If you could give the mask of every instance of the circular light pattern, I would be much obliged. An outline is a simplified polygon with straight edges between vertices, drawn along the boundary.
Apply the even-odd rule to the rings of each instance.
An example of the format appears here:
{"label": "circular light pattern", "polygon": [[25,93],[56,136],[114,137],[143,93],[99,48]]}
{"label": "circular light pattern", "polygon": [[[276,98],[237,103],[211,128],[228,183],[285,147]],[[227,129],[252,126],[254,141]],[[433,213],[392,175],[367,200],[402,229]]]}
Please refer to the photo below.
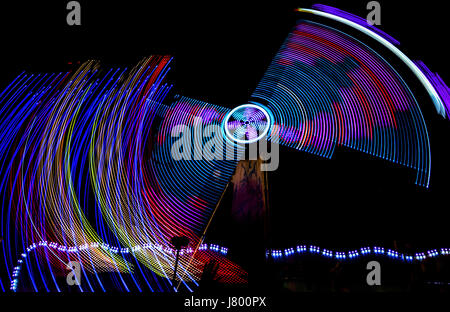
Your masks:
{"label": "circular light pattern", "polygon": [[228,113],[224,120],[224,126],[223,126],[226,136],[232,141],[243,144],[247,144],[259,141],[266,136],[270,128],[271,119],[266,109],[261,106],[253,104],[245,104],[237,107]]}

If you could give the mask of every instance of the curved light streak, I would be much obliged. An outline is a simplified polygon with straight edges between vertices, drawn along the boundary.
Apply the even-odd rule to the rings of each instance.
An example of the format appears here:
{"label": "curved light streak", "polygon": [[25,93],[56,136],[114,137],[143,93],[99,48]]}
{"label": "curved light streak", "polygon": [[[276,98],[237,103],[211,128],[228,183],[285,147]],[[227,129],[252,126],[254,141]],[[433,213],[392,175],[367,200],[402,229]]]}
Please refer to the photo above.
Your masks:
{"label": "curved light streak", "polygon": [[312,9],[302,8],[298,8],[297,11],[300,12],[308,13],[331,19],[340,22],[356,29],[364,33],[377,41],[383,45],[387,48],[403,61],[419,80],[425,88],[430,96],[435,107],[438,113],[445,118],[446,117],[446,112],[445,107],[438,93],[434,87],[419,68],[418,68],[414,62],[410,60],[407,56],[390,42],[381,36],[367,28],[360,25],[356,23],[338,16],[328,13]]}

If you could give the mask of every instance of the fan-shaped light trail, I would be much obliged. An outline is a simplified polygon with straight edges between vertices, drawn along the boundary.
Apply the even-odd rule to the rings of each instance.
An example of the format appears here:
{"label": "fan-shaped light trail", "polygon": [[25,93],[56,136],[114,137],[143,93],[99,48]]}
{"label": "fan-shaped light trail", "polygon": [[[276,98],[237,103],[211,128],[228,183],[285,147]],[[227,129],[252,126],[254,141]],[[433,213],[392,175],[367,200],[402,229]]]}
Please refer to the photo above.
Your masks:
{"label": "fan-shaped light trail", "polygon": [[[2,94],[1,146],[2,233],[7,274],[11,276],[16,250],[24,249],[33,241],[50,241],[61,246],[121,245],[126,247],[155,245],[170,246],[171,237],[183,235],[190,239],[190,247],[196,252],[181,255],[177,279],[189,288],[197,284],[205,264],[213,259],[221,265],[217,277],[224,282],[245,282],[245,272],[222,256],[203,252],[197,248],[203,242],[201,235],[207,222],[234,170],[237,161],[174,161],[170,154],[173,138],[169,135],[173,124],[189,124],[195,116],[203,117],[203,124],[220,123],[229,110],[182,97],[171,106],[161,104],[172,86],[164,83],[171,57],[148,57],[131,70],[121,69],[101,70],[97,62],[88,61],[73,73],[47,74],[21,74]],[[100,248],[85,248],[76,254],[60,256],[51,249],[42,250],[42,255],[34,254],[35,258],[43,257],[49,261],[34,271],[28,258],[26,261],[34,289],[59,290],[57,277],[67,261],[75,260],[80,262],[86,279],[102,286],[100,272],[112,272],[143,274],[140,282],[133,278],[126,282],[119,273],[116,280],[119,289],[130,289],[163,291],[173,289],[172,282],[168,277],[173,271],[175,255],[163,249],[134,249],[133,254],[138,261],[133,265],[119,254]],[[155,282],[155,274],[162,277],[161,282]],[[156,141],[153,131],[159,127]],[[40,271],[50,270],[50,277]]]}
{"label": "fan-shaped light trail", "polygon": [[429,187],[431,161],[429,138],[425,122],[417,102],[411,91],[400,76],[387,61],[366,45],[350,36],[330,27],[307,21],[300,21],[284,43],[252,96],[252,101],[263,103],[273,112],[274,120],[273,131],[277,132],[280,144],[325,157],[331,158],[336,146],[346,146],[415,169],[417,173],[416,183],[421,186]]}
{"label": "fan-shaped light trail", "polygon": [[[293,29],[272,62],[247,104],[230,109],[179,95],[171,97],[173,87],[165,82],[171,63],[170,56],[154,56],[144,59],[133,68],[104,69],[97,61],[87,61],[72,72],[39,74],[21,73],[0,95],[0,154],[1,230],[4,267],[0,271],[0,288],[5,291],[10,280],[12,291],[18,288],[20,270],[26,268],[30,289],[37,291],[62,291],[61,280],[69,261],[80,261],[84,282],[82,291],[107,290],[112,283],[120,291],[176,291],[180,286],[192,292],[197,286],[204,268],[212,263],[218,263],[217,280],[227,283],[246,283],[248,273],[225,257],[226,249],[215,245],[204,245],[205,233],[239,161],[245,154],[245,144],[267,138],[289,147],[331,159],[337,145],[348,147],[417,170],[416,184],[428,188],[430,181],[431,158],[428,131],[418,103],[405,81],[388,61],[364,43],[337,29],[302,19]],[[394,46],[397,41],[352,15],[329,7],[317,5],[314,10],[304,9],[298,10],[342,22],[366,34],[381,43],[405,62],[426,88],[439,114],[449,113],[450,90],[438,75],[427,68],[423,62],[412,62]],[[314,246],[302,245],[284,250],[267,250],[274,259],[307,252],[341,260],[376,254],[407,261],[449,254],[446,248],[409,255],[375,246],[351,251],[333,251]],[[172,278],[176,256],[169,240],[183,236],[189,238],[189,246],[181,252],[175,282]],[[18,257],[16,253],[27,250]]]}

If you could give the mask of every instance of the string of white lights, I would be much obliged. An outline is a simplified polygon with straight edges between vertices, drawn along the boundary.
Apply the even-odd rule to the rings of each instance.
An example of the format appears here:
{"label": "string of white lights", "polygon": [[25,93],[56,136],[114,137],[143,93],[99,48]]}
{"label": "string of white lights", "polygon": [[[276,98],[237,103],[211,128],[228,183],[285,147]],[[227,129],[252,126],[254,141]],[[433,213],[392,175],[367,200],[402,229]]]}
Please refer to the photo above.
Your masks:
{"label": "string of white lights", "polygon": [[[23,264],[30,252],[38,248],[48,248],[54,251],[63,252],[70,254],[81,252],[88,249],[95,249],[100,248],[107,252],[115,254],[119,253],[123,255],[132,254],[142,249],[145,249],[175,254],[177,250],[169,247],[164,247],[158,244],[151,244],[137,245],[131,248],[120,248],[104,243],[98,243],[84,244],[77,246],[67,247],[54,242],[40,241],[39,242],[31,244],[20,256],[15,267],[14,268],[12,274],[12,278],[10,282],[10,290],[15,292],[17,289],[20,274]],[[224,256],[228,253],[228,248],[213,244],[202,243],[197,250],[204,251],[208,250],[219,253]],[[193,253],[195,251],[191,248],[180,249],[180,256]]]}
{"label": "string of white lights", "polygon": [[[297,246],[284,249],[268,249],[266,252],[266,257],[270,256],[276,260],[280,260],[297,255],[316,255],[331,259],[335,259],[341,261],[358,259],[364,256],[384,256],[391,259],[402,261],[407,263],[420,262],[429,258],[433,258],[450,255],[450,248],[438,248],[412,254],[401,253],[395,250],[377,246],[369,247],[369,246],[347,251],[335,251],[313,245],[297,245]],[[84,244],[79,246],[67,247],[53,242],[42,241],[31,244],[21,255],[13,271],[10,290],[14,292],[17,290],[20,272],[23,264],[29,253],[38,248],[49,248],[59,252],[74,253],[80,252],[87,249],[101,248],[107,252],[124,254],[131,254],[142,249],[157,250],[174,254],[176,250],[169,247],[163,247],[162,245],[152,244],[138,245],[131,248],[121,248],[102,243],[98,243]],[[228,248],[214,244],[208,244],[204,243],[199,246],[198,250],[208,250],[219,253],[225,256],[228,252]],[[180,255],[187,254],[194,252],[192,248],[180,249]]]}
{"label": "string of white lights", "polygon": [[419,252],[412,254],[401,253],[395,250],[377,246],[371,247],[364,247],[347,251],[335,251],[323,248],[313,245],[297,245],[299,246],[287,248],[283,250],[279,249],[273,249],[267,250],[266,255],[268,257],[270,256],[275,259],[282,259],[296,255],[317,255],[338,260],[350,260],[370,255],[383,256],[393,259],[406,262],[422,261],[429,258],[434,258],[438,256],[443,256],[450,255],[450,248],[443,248],[431,249],[423,252]]}

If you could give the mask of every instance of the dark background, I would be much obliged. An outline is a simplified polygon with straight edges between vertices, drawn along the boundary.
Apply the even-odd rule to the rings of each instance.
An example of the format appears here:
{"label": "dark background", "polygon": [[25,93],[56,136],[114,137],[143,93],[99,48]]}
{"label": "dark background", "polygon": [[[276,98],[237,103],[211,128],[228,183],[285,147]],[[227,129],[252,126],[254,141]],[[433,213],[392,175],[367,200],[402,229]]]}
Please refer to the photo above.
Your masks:
{"label": "dark background", "polygon": [[[66,21],[66,1],[22,1],[8,5],[2,3],[0,9],[1,70],[0,83],[1,89],[23,70],[52,72],[67,70],[69,62],[75,63],[90,59],[99,59],[108,65],[133,65],[143,57],[153,54],[172,54],[175,58],[172,76],[176,89],[180,94],[219,105],[233,107],[246,102],[279,48],[300,15],[293,10],[298,7],[310,7],[311,1],[246,2],[216,1],[201,4],[189,2],[163,4],[152,1],[86,1],[81,1],[81,26],[67,26]],[[272,246],[282,248],[304,242],[316,243],[329,248],[347,248],[358,247],[367,243],[391,246],[393,241],[409,242],[416,248],[432,248],[450,245],[446,215],[448,194],[448,178],[450,171],[448,146],[450,130],[450,122],[438,116],[431,101],[422,87],[393,56],[369,39],[359,34],[354,34],[390,60],[402,74],[416,96],[423,110],[430,134],[432,155],[431,185],[429,190],[414,186],[416,172],[351,150],[337,149],[332,161],[281,147],[279,170],[269,174]],[[401,50],[412,59],[422,59],[432,71],[437,71],[445,81],[450,82],[450,72],[447,60],[448,22],[447,11],[440,1],[413,2],[409,1],[379,1],[381,5],[381,29],[401,42]],[[211,228],[210,239],[226,245],[234,235],[227,225],[227,210],[232,202],[228,193]],[[363,17],[367,15],[366,1],[320,1]]]}

